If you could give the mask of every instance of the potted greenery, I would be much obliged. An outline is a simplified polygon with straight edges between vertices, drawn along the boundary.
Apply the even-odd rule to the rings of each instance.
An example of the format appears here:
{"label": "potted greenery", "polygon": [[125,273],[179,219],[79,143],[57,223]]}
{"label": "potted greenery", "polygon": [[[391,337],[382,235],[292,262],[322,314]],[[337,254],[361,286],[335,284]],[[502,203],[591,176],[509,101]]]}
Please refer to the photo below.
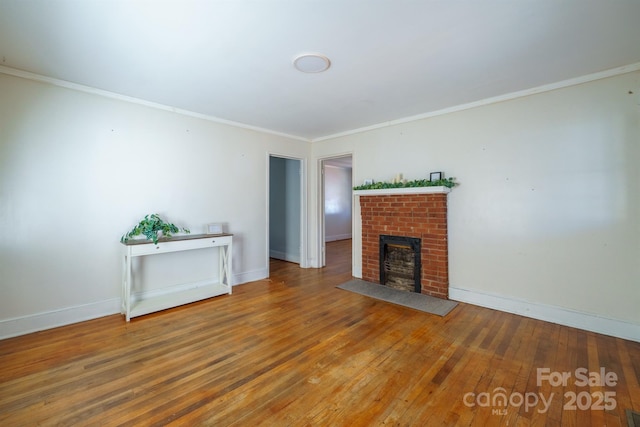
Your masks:
{"label": "potted greenery", "polygon": [[148,240],[152,240],[154,244],[157,244],[159,239],[159,233],[165,237],[170,237],[172,233],[180,233],[178,232],[190,233],[190,230],[184,228],[180,228],[171,223],[167,223],[163,220],[162,220],[158,214],[151,214],[145,216],[133,229],[121,237],[121,242],[124,243],[135,236],[144,235]]}

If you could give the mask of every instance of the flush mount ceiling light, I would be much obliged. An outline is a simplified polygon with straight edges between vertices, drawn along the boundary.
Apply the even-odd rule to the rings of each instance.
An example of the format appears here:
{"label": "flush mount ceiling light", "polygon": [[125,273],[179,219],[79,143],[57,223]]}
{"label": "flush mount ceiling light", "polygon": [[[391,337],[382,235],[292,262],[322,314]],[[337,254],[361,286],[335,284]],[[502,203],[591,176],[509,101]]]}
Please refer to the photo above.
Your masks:
{"label": "flush mount ceiling light", "polygon": [[329,59],[326,56],[318,54],[304,54],[296,57],[293,62],[295,68],[302,72],[309,73],[317,73],[325,71],[330,67],[331,63]]}

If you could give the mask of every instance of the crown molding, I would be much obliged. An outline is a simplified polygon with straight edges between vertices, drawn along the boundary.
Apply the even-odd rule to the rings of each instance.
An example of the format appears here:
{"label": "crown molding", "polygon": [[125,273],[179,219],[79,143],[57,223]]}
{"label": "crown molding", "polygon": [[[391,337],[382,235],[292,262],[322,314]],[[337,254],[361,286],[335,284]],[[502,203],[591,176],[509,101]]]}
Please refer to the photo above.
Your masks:
{"label": "crown molding", "polygon": [[311,142],[320,142],[392,126],[412,122],[443,115],[497,103],[564,88],[579,85],[585,83],[629,73],[639,71],[640,69],[640,62],[623,66],[599,72],[540,86],[485,99],[438,110],[395,120],[384,122],[369,126],[338,133],[318,138],[312,139]]}
{"label": "crown molding", "polygon": [[308,139],[259,127],[232,121],[205,114],[195,112],[174,107],[141,99],[104,90],[38,74],[0,65],[0,73],[39,82],[50,84],[56,86],[126,102],[145,106],[186,116],[192,117],[247,130],[255,131],[309,143],[311,141]]}
{"label": "crown molding", "polygon": [[92,94],[187,116],[201,119],[238,128],[259,132],[305,142],[320,142],[392,126],[416,121],[515,99],[564,88],[633,72],[640,71],[640,62],[553,83],[485,99],[399,119],[380,123],[313,139],[305,138],[268,129],[223,119],[213,116],[195,112],[120,94],[34,73],[0,65],[0,73]]}

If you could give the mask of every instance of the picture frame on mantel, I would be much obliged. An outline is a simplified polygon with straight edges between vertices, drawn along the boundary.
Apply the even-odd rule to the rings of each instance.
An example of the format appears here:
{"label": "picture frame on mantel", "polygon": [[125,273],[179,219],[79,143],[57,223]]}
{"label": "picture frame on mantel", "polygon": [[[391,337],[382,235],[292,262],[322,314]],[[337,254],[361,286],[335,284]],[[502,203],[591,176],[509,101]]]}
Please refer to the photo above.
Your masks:
{"label": "picture frame on mantel", "polygon": [[430,175],[430,181],[432,182],[444,179],[444,173],[442,172],[431,172]]}

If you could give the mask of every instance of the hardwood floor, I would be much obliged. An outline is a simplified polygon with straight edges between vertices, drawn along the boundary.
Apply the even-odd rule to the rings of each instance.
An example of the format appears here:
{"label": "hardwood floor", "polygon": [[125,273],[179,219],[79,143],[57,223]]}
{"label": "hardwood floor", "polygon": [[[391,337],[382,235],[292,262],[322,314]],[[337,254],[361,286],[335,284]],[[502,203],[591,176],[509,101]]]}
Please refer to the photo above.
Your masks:
{"label": "hardwood floor", "polygon": [[[334,288],[351,277],[350,240],[328,244],[327,267],[323,269],[301,269],[295,264],[271,261],[271,278],[235,287],[232,294],[134,319],[128,324],[118,315],[0,341],[0,426],[57,425],[94,425],[337,426],[397,425],[402,426],[530,426],[626,426],[625,409],[640,410],[640,344],[461,303],[444,318],[396,306]],[[598,373],[601,367],[617,376],[616,385],[584,387],[576,383],[576,368]],[[549,380],[537,385],[537,368],[548,368],[550,373],[572,372],[566,385],[551,386]],[[572,392],[577,397],[575,410],[563,406],[572,404]],[[507,406],[500,405],[500,392],[507,396]],[[594,404],[594,409],[579,409]]]}

